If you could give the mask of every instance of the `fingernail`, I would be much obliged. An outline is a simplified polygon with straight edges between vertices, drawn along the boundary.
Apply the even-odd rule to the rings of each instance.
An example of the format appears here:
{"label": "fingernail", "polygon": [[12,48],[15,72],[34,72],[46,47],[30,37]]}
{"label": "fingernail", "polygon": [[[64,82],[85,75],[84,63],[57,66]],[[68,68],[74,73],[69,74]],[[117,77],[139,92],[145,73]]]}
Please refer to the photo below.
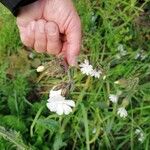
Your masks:
{"label": "fingernail", "polygon": [[73,57],[75,58],[71,58],[68,63],[69,63],[69,65],[73,67],[76,66],[77,66],[78,62],[77,64],[77,57]]}
{"label": "fingernail", "polygon": [[30,26],[30,30],[33,31],[35,30],[35,22],[33,22],[35,21],[31,22]]}
{"label": "fingernail", "polygon": [[54,35],[56,32],[56,27],[52,27],[54,28],[48,28],[48,34],[50,35]]}

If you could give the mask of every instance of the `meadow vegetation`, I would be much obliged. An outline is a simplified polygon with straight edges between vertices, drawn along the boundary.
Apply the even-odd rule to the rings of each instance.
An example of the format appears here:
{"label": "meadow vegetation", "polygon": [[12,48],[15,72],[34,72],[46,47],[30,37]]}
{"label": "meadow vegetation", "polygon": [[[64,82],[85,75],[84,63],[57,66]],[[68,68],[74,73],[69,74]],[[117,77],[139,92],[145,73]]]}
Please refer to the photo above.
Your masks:
{"label": "meadow vegetation", "polygon": [[[88,59],[93,66],[102,69],[105,76],[98,79],[90,76],[83,75],[79,68],[71,68],[71,74],[74,84],[73,88],[69,93],[68,98],[75,100],[76,106],[71,114],[60,116],[47,110],[46,103],[48,98],[49,90],[55,85],[68,80],[68,76],[58,77],[53,77],[46,75],[41,76],[41,73],[37,73],[36,69],[39,65],[48,63],[55,58],[44,54],[39,54],[25,47],[21,44],[17,28],[15,22],[15,18],[2,6],[0,6],[0,150],[13,150],[17,149],[22,150],[88,150],[149,150],[150,148],[150,56],[150,0],[74,0],[77,9],[81,17],[83,29],[83,40],[81,48],[81,54],[79,58],[79,63],[83,62],[84,59]],[[124,107],[127,111],[128,115],[124,119],[117,114],[118,107]],[[117,104],[112,103],[109,98],[110,94],[116,94],[119,93],[119,98]],[[135,132],[138,128],[143,134],[143,138],[140,142],[139,135]]]}

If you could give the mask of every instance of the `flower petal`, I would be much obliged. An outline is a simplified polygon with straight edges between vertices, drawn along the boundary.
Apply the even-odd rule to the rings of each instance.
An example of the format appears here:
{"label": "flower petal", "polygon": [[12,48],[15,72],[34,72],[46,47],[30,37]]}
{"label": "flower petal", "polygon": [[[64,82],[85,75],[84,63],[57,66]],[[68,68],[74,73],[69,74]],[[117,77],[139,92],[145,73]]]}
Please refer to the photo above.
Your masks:
{"label": "flower petal", "polygon": [[63,113],[63,104],[62,106],[61,104],[57,106],[57,108],[56,112],[58,115],[62,115]]}
{"label": "flower petal", "polygon": [[70,106],[64,104],[63,107],[64,114],[67,115],[72,112],[72,110]]}
{"label": "flower petal", "polygon": [[109,96],[109,100],[114,103],[117,103],[118,101],[118,96],[113,94],[110,94]]}
{"label": "flower petal", "polygon": [[48,102],[55,101],[61,101],[65,100],[65,97],[64,97],[60,95],[56,95],[58,96],[49,97],[48,101],[47,99]]}
{"label": "flower petal", "polygon": [[52,89],[49,94],[49,97],[60,96],[61,96],[62,89],[61,91],[61,89],[56,91],[55,91]]}
{"label": "flower petal", "polygon": [[66,104],[72,107],[75,107],[75,102],[72,100],[66,100],[65,103]]}
{"label": "flower petal", "polygon": [[48,103],[46,104],[48,108],[50,111],[55,112],[57,107],[58,106],[54,103]]}

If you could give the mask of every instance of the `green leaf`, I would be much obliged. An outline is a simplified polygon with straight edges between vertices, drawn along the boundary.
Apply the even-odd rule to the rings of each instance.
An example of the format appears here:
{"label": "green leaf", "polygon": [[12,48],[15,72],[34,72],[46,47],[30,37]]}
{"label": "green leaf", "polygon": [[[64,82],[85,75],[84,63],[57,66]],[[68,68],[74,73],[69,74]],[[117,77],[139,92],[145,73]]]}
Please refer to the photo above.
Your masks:
{"label": "green leaf", "polygon": [[20,150],[26,150],[26,149],[30,150],[30,148],[26,145],[24,143],[22,139],[22,138],[18,132],[11,130],[7,131],[3,126],[0,126],[0,136],[4,138],[6,140],[12,143]]}
{"label": "green leaf", "polygon": [[47,129],[51,132],[54,132],[58,130],[59,126],[58,122],[54,120],[50,119],[39,119],[37,122],[37,124],[41,126],[46,129]]}
{"label": "green leaf", "polygon": [[61,133],[57,133],[54,140],[53,148],[54,150],[58,150],[67,144],[63,142],[62,135]]}
{"label": "green leaf", "polygon": [[11,115],[7,115],[1,118],[1,123],[0,124],[3,124],[8,127],[12,128],[16,130],[18,130],[22,132],[25,132],[26,128],[25,123],[19,118],[15,116]]}

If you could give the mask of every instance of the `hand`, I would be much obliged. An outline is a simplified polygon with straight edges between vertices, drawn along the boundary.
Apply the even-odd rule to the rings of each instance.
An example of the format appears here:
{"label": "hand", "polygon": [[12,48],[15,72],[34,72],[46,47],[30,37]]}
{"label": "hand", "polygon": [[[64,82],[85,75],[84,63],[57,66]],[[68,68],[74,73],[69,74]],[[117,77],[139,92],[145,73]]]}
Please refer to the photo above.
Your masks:
{"label": "hand", "polygon": [[20,32],[21,39],[22,41],[26,46],[34,48],[35,50],[39,52],[43,52],[47,51],[47,53],[52,54],[59,55],[60,53],[64,55],[67,61],[70,65],[75,65],[76,63],[76,58],[78,55],[80,50],[81,34],[81,30],[80,19],[73,5],[71,0],[39,0],[35,2],[20,9],[20,12],[17,18],[17,24],[19,28]]}

